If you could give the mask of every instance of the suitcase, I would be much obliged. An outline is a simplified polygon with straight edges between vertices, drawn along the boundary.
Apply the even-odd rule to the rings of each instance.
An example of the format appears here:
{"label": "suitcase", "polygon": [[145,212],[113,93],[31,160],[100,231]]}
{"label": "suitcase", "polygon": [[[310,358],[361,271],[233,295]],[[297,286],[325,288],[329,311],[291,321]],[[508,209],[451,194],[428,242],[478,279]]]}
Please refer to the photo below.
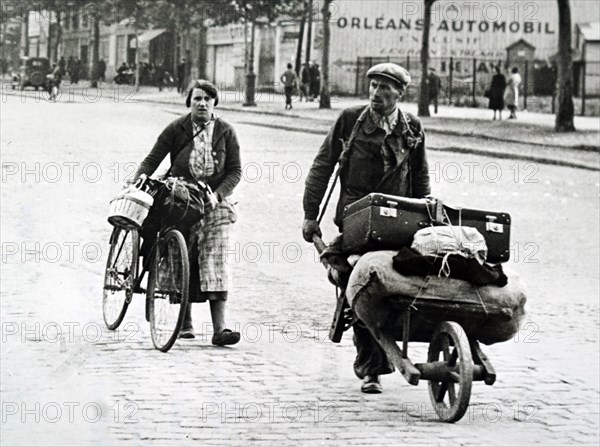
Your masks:
{"label": "suitcase", "polygon": [[415,199],[376,193],[372,193],[347,206],[344,210],[342,240],[342,251],[348,254],[363,253],[369,251],[385,249],[399,249],[406,246],[410,247],[415,233],[422,228],[432,225],[445,225],[449,222],[453,225],[469,226],[477,229],[485,238],[488,249],[487,262],[496,263],[508,261],[510,254],[510,215],[506,213],[464,208],[456,208],[433,199]]}

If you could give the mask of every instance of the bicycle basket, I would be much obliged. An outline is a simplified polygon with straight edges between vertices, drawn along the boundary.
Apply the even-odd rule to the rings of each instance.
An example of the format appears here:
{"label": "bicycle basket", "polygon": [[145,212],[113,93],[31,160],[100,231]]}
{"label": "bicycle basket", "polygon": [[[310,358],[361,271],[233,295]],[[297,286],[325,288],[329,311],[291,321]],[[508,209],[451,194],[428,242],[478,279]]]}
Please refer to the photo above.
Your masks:
{"label": "bicycle basket", "polygon": [[120,192],[110,203],[108,222],[115,227],[126,229],[139,229],[147,216],[154,201],[153,197],[148,193],[139,189],[135,186],[132,186]]}

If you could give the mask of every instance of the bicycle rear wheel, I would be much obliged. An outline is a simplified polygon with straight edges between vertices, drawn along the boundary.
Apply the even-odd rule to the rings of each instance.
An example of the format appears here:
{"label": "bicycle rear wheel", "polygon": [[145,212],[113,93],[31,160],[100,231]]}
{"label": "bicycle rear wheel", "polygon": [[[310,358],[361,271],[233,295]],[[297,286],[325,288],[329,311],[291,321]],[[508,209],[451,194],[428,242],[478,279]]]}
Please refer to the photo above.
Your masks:
{"label": "bicycle rear wheel", "polygon": [[106,266],[103,293],[103,318],[108,329],[115,330],[122,322],[133,294],[133,286],[137,277],[139,244],[139,233],[135,230],[126,230],[115,228],[110,236],[110,248]]}
{"label": "bicycle rear wheel", "polygon": [[185,312],[188,304],[189,282],[189,263],[187,247],[183,236],[178,230],[170,230],[158,243],[154,251],[153,260],[150,268],[147,293],[147,301],[152,341],[156,349],[166,352],[172,347],[176,340],[182,325]]}

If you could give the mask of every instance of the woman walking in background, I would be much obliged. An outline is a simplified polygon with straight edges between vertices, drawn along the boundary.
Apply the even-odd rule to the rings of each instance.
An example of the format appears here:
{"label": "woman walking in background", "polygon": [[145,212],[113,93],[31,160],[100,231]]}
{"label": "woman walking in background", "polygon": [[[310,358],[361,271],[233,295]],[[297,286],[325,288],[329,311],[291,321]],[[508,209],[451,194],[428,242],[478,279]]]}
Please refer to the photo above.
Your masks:
{"label": "woman walking in background", "polygon": [[522,80],[517,67],[513,67],[508,82],[504,98],[507,108],[511,111],[510,115],[508,119],[516,119],[516,110],[518,106],[519,92],[519,87],[522,81]]}
{"label": "woman walking in background", "polygon": [[501,113],[504,108],[504,95],[506,87],[506,79],[502,73],[499,66],[495,66],[495,72],[496,72],[492,78],[491,84],[488,90],[488,97],[489,101],[488,108],[494,111],[493,120],[496,120],[496,113],[498,110],[499,116],[498,120],[502,119]]}

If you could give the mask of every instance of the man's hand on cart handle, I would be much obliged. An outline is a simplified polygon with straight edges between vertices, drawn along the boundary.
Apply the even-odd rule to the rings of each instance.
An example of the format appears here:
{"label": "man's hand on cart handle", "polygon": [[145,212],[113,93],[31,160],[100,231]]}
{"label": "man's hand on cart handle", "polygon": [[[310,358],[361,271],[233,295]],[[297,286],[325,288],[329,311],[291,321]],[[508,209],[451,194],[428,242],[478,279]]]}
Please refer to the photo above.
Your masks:
{"label": "man's hand on cart handle", "polygon": [[321,239],[322,235],[319,224],[316,220],[304,219],[302,227],[302,231],[303,237],[307,242],[313,242],[313,235],[317,235]]}
{"label": "man's hand on cart handle", "polygon": [[312,242],[313,242],[319,254],[320,254],[325,250],[326,246],[324,242],[321,237],[316,234],[313,234],[312,238]]}

